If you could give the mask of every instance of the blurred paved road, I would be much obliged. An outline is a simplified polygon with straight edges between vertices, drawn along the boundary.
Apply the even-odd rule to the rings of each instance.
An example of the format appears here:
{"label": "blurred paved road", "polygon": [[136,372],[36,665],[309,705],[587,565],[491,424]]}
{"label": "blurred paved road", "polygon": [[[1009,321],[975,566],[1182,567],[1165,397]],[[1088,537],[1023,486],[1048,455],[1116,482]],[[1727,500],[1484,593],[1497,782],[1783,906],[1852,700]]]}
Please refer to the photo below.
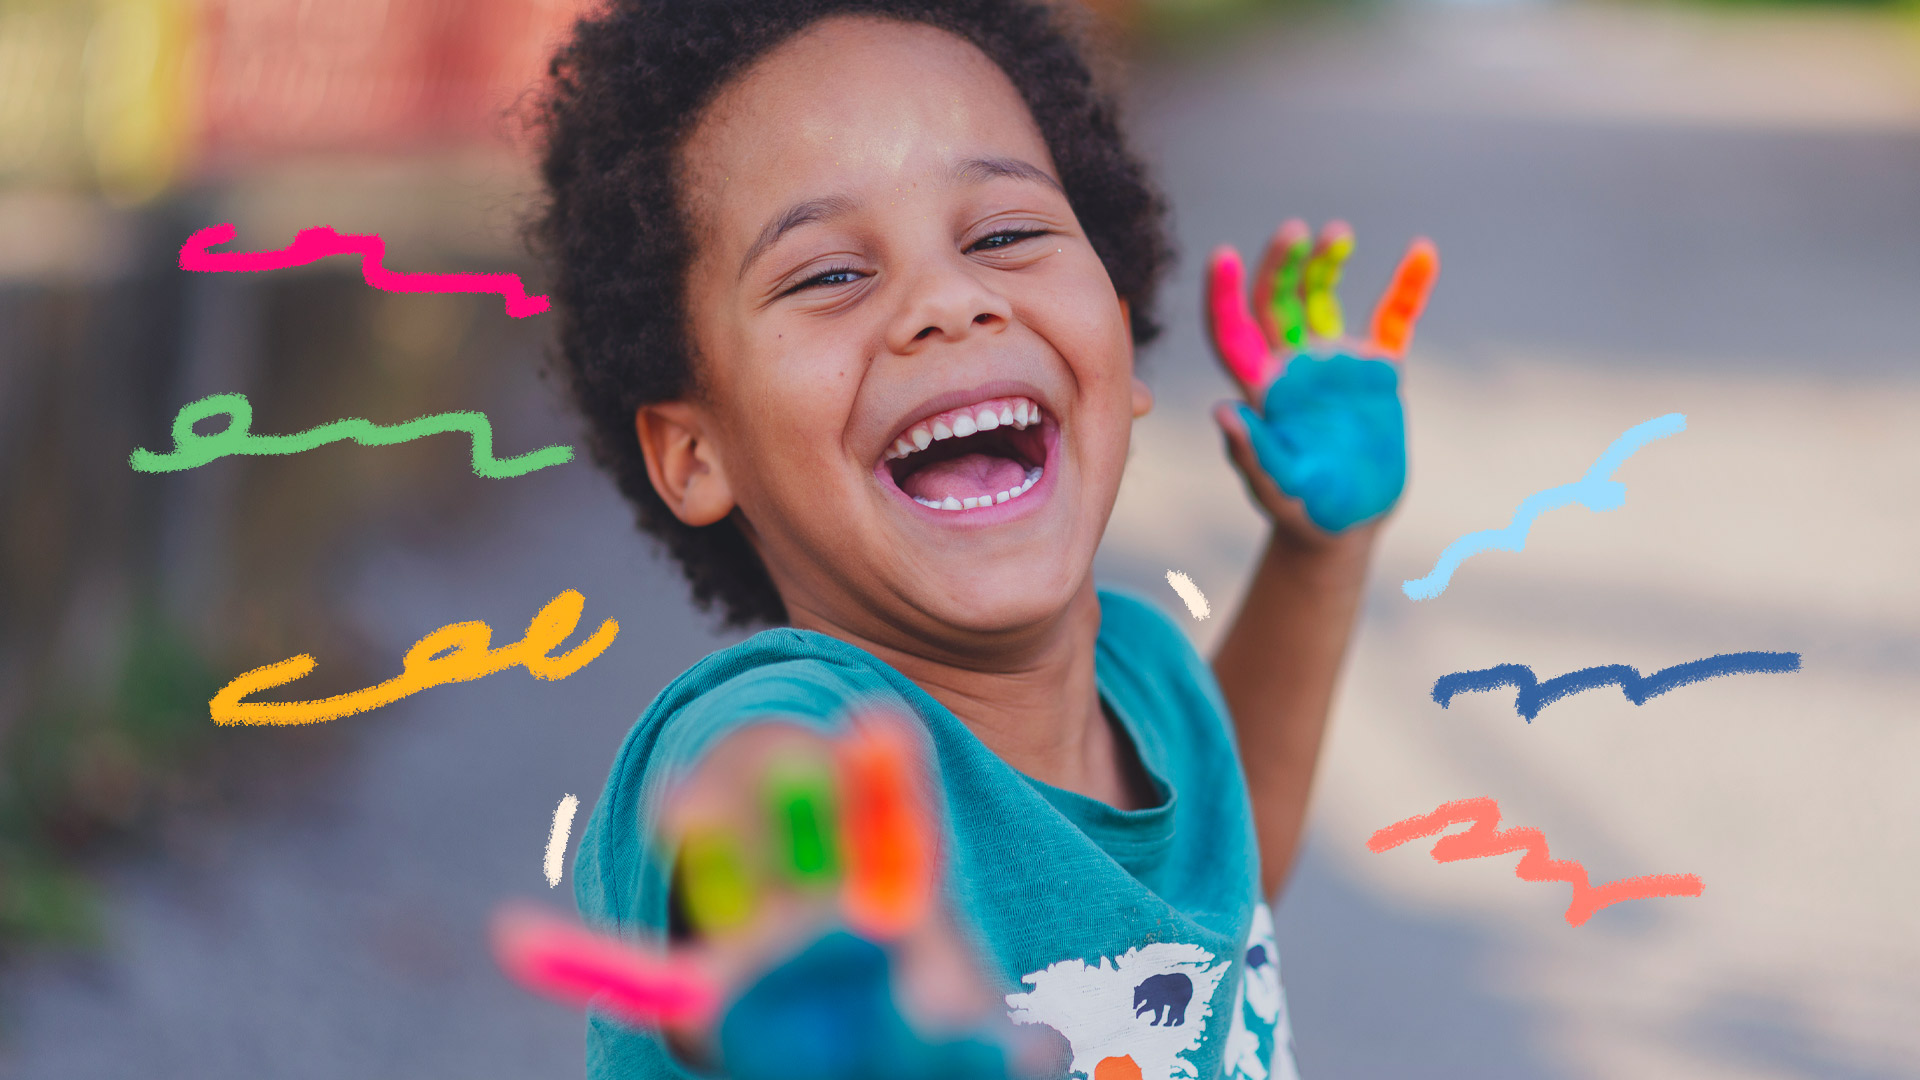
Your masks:
{"label": "blurred paved road", "polygon": [[[1203,415],[1224,386],[1207,365],[1192,315],[1198,264],[1215,241],[1254,245],[1279,215],[1346,216],[1360,229],[1351,294],[1378,286],[1402,238],[1419,229],[1440,240],[1447,271],[1409,372],[1415,483],[1387,542],[1317,796],[1314,837],[1281,912],[1282,948],[1303,1073],[1310,1077],[1897,1077],[1920,1073],[1920,938],[1908,899],[1918,885],[1920,573],[1912,569],[1920,387],[1911,323],[1920,270],[1920,91],[1911,96],[1882,24],[1745,22],[1717,35],[1666,17],[1461,8],[1248,43],[1225,61],[1145,74],[1138,121],[1178,210],[1187,268],[1168,296],[1173,328],[1152,359],[1161,408],[1144,423],[1102,563],[1108,574],[1154,592],[1166,567],[1184,569],[1226,610],[1259,533]],[[462,618],[513,626],[564,586],[625,627],[609,656],[559,685],[512,674],[426,693],[351,723],[355,750],[324,794],[257,820],[207,823],[201,861],[114,866],[116,950],[97,962],[39,961],[7,994],[14,1043],[0,1070],[26,1078],[507,1077],[579,1075],[580,1024],[505,987],[478,948],[485,911],[502,896],[546,896],[539,855],[559,795],[595,797],[620,734],[659,685],[713,645],[670,575],[645,559],[609,486],[579,468],[516,480],[492,530],[445,550],[383,549],[366,563],[351,590],[374,644],[397,654],[427,629]],[[1436,866],[1415,847],[1373,857],[1360,846],[1371,829],[1452,799],[1485,794],[1602,879],[1694,871],[1709,885],[1702,899],[1620,905],[1575,931],[1560,921],[1563,888],[1514,881],[1508,860]],[[1637,708],[1604,691],[1566,700],[1524,725],[1501,695],[1471,695],[1443,714],[1425,698],[1436,674],[1527,661],[1544,675],[1597,663],[1667,664],[1743,648],[1804,651],[1806,672],[1692,686]],[[1395,591],[1457,534],[1502,523],[1521,495],[1572,479],[1624,428],[1669,410],[1689,413],[1691,426],[1622,469],[1627,506],[1606,516],[1573,509],[1541,521],[1525,553],[1472,560],[1441,599],[1414,606]]]}

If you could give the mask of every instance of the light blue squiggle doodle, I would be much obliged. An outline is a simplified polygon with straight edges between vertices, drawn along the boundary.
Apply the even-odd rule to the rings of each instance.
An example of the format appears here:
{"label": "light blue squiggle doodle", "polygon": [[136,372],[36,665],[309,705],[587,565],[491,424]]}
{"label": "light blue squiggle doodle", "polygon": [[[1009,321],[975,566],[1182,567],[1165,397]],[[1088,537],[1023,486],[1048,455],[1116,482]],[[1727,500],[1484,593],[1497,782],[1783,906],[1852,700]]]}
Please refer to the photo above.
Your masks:
{"label": "light blue squiggle doodle", "polygon": [[1612,443],[1579,481],[1541,491],[1524,499],[1506,528],[1469,533],[1455,540],[1444,549],[1430,573],[1423,578],[1403,581],[1402,591],[1413,600],[1431,599],[1445,591],[1454,570],[1467,559],[1486,550],[1522,551],[1535,519],[1544,512],[1579,503],[1595,513],[1617,509],[1624,501],[1626,486],[1609,478],[1632,455],[1649,442],[1676,434],[1686,429],[1686,416],[1675,412],[1644,422],[1626,431]]}

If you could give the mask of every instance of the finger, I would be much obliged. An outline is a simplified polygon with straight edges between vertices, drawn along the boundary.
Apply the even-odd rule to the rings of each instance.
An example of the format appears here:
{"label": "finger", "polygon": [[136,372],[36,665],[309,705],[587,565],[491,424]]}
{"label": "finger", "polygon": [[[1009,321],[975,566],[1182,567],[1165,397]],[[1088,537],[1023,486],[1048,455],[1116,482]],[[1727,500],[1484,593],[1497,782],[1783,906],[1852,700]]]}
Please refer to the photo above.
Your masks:
{"label": "finger", "polygon": [[633,1026],[701,1025],[715,1014],[720,994],[707,978],[688,962],[660,956],[532,908],[508,906],[496,911],[490,933],[497,963],[508,976],[532,992],[577,1008],[593,1007]]}
{"label": "finger", "polygon": [[691,827],[682,835],[676,869],[679,896],[688,919],[703,936],[721,933],[743,927],[752,919],[759,890],[743,843],[734,831],[721,824],[701,824]]}
{"label": "finger", "polygon": [[1229,456],[1258,501],[1264,504],[1270,498],[1280,498],[1279,489],[1267,475],[1258,460],[1249,438],[1250,421],[1238,412],[1244,406],[1238,403],[1223,403],[1215,407],[1214,416],[1223,433]]}
{"label": "finger", "polygon": [[831,803],[821,807],[817,777],[832,781],[832,743],[826,735],[785,721],[756,722],[732,733],[706,752],[697,767],[675,783],[656,821],[662,850],[671,857],[671,895],[677,911],[700,940],[709,945],[725,940],[725,951],[736,951],[779,929],[774,923],[795,923],[830,910],[831,897],[804,898],[789,885],[811,878],[824,852],[808,853],[807,818],[830,814]]}
{"label": "finger", "polygon": [[1324,226],[1319,241],[1305,267],[1302,286],[1307,329],[1313,335],[1324,340],[1338,340],[1344,333],[1344,320],[1337,294],[1338,285],[1346,262],[1354,250],[1354,233],[1345,222],[1335,221]]}
{"label": "finger", "polygon": [[1254,310],[1268,343],[1276,351],[1299,350],[1304,344],[1304,318],[1299,287],[1301,273],[1311,249],[1312,233],[1307,223],[1299,219],[1289,219],[1278,228],[1268,245],[1255,280]]}
{"label": "finger", "polygon": [[765,794],[785,877],[801,886],[814,887],[830,884],[838,877],[839,867],[833,773],[827,762],[809,756],[778,759],[769,769],[765,783]]}
{"label": "finger", "polygon": [[841,906],[851,928],[874,941],[893,938],[921,922],[932,901],[935,849],[930,816],[918,793],[920,772],[916,742],[897,721],[864,722],[837,747],[844,811],[840,819],[847,867]]}
{"label": "finger", "polygon": [[1233,248],[1223,245],[1215,250],[1210,261],[1207,308],[1213,340],[1225,366],[1247,396],[1252,400],[1271,380],[1278,367],[1249,309],[1240,258]]}
{"label": "finger", "polygon": [[1424,309],[1436,279],[1439,267],[1437,248],[1427,238],[1418,238],[1411,244],[1374,313],[1371,335],[1375,347],[1386,356],[1397,359],[1402,357],[1412,338],[1416,324]]}

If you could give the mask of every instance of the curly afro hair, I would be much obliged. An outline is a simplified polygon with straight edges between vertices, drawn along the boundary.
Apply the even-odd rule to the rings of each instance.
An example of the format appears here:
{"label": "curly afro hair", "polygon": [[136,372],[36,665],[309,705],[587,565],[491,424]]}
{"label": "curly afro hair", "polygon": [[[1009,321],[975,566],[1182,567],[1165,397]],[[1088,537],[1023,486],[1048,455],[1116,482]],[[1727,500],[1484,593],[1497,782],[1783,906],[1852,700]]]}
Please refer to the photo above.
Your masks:
{"label": "curly afro hair", "polygon": [[685,308],[685,279],[694,251],[691,231],[677,186],[682,144],[721,89],[769,51],[821,19],[837,15],[867,15],[938,26],[974,44],[1001,68],[1024,99],[1053,157],[1071,205],[1121,297],[1130,303],[1133,339],[1142,345],[1157,336],[1152,297],[1172,258],[1164,204],[1121,134],[1114,104],[1098,87],[1061,13],[1036,0],[612,0],[599,13],[582,19],[549,64],[550,82],[532,117],[543,142],[541,166],[548,198],[531,231],[554,273],[553,293],[560,316],[559,366],[584,417],[593,454],[636,507],[639,527],[659,540],[682,567],[696,602],[706,610],[718,603],[728,625],[782,624],[787,611],[762,562],[733,517],[702,528],[681,523],[652,486],[635,429],[636,410],[644,404],[684,399],[699,390]]}

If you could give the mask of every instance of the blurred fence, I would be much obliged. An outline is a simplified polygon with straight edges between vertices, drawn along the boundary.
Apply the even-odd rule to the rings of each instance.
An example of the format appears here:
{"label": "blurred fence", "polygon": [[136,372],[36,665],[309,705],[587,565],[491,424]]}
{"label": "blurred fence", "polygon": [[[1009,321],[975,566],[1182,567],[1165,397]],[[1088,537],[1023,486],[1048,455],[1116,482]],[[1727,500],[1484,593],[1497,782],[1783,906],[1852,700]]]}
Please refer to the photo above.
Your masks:
{"label": "blurred fence", "polygon": [[[229,798],[235,785],[285,769],[209,761],[209,750],[253,745],[244,732],[210,740],[204,704],[228,673],[306,651],[323,656],[315,693],[356,685],[356,640],[328,585],[353,549],[385,530],[442,528],[476,507],[437,476],[465,469],[445,439],[381,450],[377,469],[349,450],[273,461],[239,459],[177,475],[134,475],[125,460],[133,447],[167,448],[172,417],[183,404],[216,391],[248,394],[260,432],[291,432],[355,414],[390,422],[430,412],[482,407],[498,375],[535,359],[545,325],[501,329],[481,298],[398,299],[366,289],[348,258],[269,276],[182,274],[177,248],[196,228],[236,222],[235,251],[279,248],[308,226],[381,234],[391,267],[419,270],[513,270],[533,278],[515,229],[531,183],[514,116],[587,0],[0,0],[0,461],[0,940],[87,940],[97,927],[76,858],[110,841],[163,829],[172,809]],[[1117,26],[1148,10],[1225,10],[1263,0],[1087,0]],[[278,734],[275,754],[311,755],[326,733]]]}
{"label": "blurred fence", "polygon": [[[527,271],[512,230],[513,190],[526,177],[506,120],[581,4],[571,0],[0,0],[0,366],[0,939],[87,940],[95,928],[75,857],[110,839],[151,832],[171,808],[226,797],[251,769],[207,761],[205,701],[229,671],[306,651],[325,655],[319,686],[353,684],[355,637],[330,599],[330,578],[358,539],[384,528],[443,528],[470,508],[434,475],[465,466],[457,447],[419,444],[383,451],[377,471],[352,454],[277,462],[269,473],[253,458],[177,475],[137,476],[125,464],[132,447],[165,448],[178,407],[209,392],[242,391],[254,401],[257,431],[295,431],[353,414],[389,421],[483,403],[498,373],[537,355],[539,328],[483,329],[479,297],[408,301],[367,290],[351,260],[273,276],[182,274],[177,249],[195,228],[237,221],[240,249],[282,247],[296,229],[324,224],[386,236],[393,266]],[[311,753],[313,738],[281,739],[279,753]]]}

